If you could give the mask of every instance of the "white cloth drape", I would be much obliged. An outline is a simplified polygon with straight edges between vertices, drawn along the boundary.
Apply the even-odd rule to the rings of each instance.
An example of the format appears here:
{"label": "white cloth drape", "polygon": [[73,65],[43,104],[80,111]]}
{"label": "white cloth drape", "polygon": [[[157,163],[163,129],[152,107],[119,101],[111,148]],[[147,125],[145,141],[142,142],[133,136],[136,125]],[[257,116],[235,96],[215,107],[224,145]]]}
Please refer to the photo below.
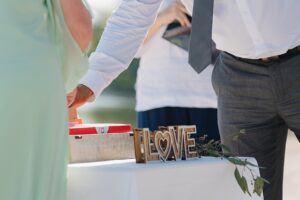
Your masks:
{"label": "white cloth drape", "polygon": [[[222,159],[205,157],[197,160],[170,162],[163,163],[159,162],[154,162],[147,164],[136,164],[135,160],[113,161],[100,162],[96,163],[75,164],[69,165],[68,192],[68,200],[166,200],[251,200],[261,200],[264,198],[253,195],[250,197],[242,192],[237,183],[234,177],[234,165]],[[249,181],[251,176],[246,170],[244,174]],[[259,174],[258,168],[254,168],[254,173]],[[249,158],[248,161],[256,163],[254,159]],[[250,187],[250,192],[254,191]]]}

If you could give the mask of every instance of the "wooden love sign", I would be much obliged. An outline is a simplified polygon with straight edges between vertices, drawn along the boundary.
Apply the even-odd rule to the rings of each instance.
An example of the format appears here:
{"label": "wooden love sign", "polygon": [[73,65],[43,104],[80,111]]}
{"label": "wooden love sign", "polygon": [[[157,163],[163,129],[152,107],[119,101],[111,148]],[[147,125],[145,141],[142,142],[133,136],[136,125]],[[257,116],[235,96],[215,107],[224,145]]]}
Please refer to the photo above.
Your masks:
{"label": "wooden love sign", "polygon": [[195,150],[195,139],[190,136],[196,133],[196,126],[169,126],[167,127],[159,127],[159,130],[150,132],[148,128],[138,129],[134,129],[134,139],[136,162],[139,163],[145,163],[149,161],[158,160],[164,160],[162,161],[171,160],[185,160],[198,157],[198,154]]}

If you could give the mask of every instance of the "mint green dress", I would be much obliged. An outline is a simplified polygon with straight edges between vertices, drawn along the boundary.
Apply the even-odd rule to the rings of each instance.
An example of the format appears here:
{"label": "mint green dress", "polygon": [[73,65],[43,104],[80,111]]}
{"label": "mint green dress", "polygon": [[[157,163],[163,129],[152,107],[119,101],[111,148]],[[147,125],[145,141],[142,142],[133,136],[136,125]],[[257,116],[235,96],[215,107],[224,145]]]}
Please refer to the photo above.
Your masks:
{"label": "mint green dress", "polygon": [[0,0],[0,200],[66,200],[66,178],[68,133],[67,120],[66,93],[65,85],[67,84],[69,88],[74,87],[78,77],[83,73],[87,64],[86,58],[80,51],[65,26],[58,1],[38,0]]}

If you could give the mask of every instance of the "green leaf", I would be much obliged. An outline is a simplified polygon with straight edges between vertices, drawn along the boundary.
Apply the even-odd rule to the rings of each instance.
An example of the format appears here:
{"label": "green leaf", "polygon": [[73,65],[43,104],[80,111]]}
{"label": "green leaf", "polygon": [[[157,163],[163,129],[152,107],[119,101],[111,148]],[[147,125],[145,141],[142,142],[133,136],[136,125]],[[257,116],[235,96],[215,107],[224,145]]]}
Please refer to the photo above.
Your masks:
{"label": "green leaf", "polygon": [[247,181],[245,177],[240,175],[238,168],[236,168],[234,174],[236,179],[238,183],[238,184],[244,193],[246,193],[247,192],[250,197],[252,195],[250,194]]}
{"label": "green leaf", "polygon": [[226,157],[227,160],[236,165],[245,166],[246,164],[246,162],[240,159],[231,157]]}
{"label": "green leaf", "polygon": [[242,181],[242,178],[239,172],[238,168],[235,168],[234,174],[237,182],[240,187],[244,193],[246,192],[245,187]]}
{"label": "green leaf", "polygon": [[214,150],[209,150],[208,148],[207,152],[209,155],[210,156],[217,157],[221,157],[221,155],[218,151]]}
{"label": "green leaf", "polygon": [[241,181],[244,188],[243,192],[244,190],[244,194],[246,191],[250,197],[251,195],[249,191],[248,184],[246,178],[243,176],[242,175]]}
{"label": "green leaf", "polygon": [[261,177],[260,177],[264,182],[269,184],[271,183],[267,180]]}
{"label": "green leaf", "polygon": [[244,161],[246,165],[249,165],[254,167],[261,168],[259,166],[252,163],[246,160]]}
{"label": "green leaf", "polygon": [[263,192],[264,180],[263,178],[259,177],[257,177],[254,181],[254,188],[253,193],[255,193],[259,196],[261,196],[262,192]]}
{"label": "green leaf", "polygon": [[209,140],[207,144],[208,145],[210,145],[214,143],[214,140],[212,139],[213,140]]}
{"label": "green leaf", "polygon": [[225,155],[231,155],[232,153],[230,148],[224,144],[220,144],[221,147]]}
{"label": "green leaf", "polygon": [[241,176],[239,172],[238,168],[235,168],[234,174],[236,179],[239,184],[240,184],[241,178]]}

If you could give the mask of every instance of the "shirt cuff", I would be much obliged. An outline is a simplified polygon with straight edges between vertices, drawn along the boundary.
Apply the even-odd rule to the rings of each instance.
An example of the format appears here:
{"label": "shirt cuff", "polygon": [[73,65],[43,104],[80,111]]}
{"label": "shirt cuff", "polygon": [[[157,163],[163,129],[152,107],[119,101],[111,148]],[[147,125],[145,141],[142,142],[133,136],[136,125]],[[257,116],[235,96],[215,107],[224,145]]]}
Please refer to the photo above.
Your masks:
{"label": "shirt cuff", "polygon": [[102,73],[96,70],[89,69],[87,72],[80,81],[80,82],[78,83],[86,86],[93,91],[94,95],[87,101],[92,102],[96,99],[96,97],[100,95],[105,88],[106,86],[106,84],[103,78],[102,77]]}
{"label": "shirt cuff", "polygon": [[89,101],[92,101],[101,94],[104,89],[123,71],[128,67],[124,64],[112,57],[104,53],[100,52],[95,52],[93,53],[92,53],[89,59],[89,65],[90,65],[89,69],[80,81],[79,84],[82,84],[86,86],[92,90],[94,94],[94,97]]}

